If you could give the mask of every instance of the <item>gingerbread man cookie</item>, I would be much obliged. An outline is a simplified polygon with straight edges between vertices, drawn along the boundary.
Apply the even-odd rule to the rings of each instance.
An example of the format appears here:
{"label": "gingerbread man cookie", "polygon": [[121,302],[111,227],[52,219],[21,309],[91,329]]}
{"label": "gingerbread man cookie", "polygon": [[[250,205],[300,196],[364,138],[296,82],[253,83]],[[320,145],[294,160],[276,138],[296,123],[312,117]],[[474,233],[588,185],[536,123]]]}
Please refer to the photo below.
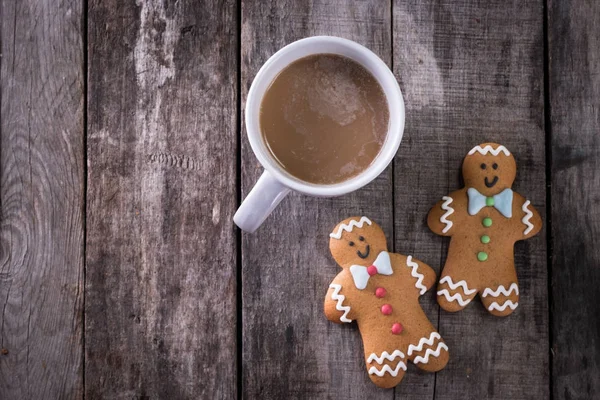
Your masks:
{"label": "gingerbread man cookie", "polygon": [[339,323],[357,322],[363,340],[365,361],[369,376],[376,385],[385,388],[395,387],[402,379],[407,368],[407,361],[411,361],[419,368],[428,371],[439,371],[447,364],[449,356],[448,347],[430,322],[419,304],[419,297],[435,284],[436,274],[429,266],[412,257],[388,252],[384,233],[379,226],[366,217],[353,217],[340,222],[330,235],[330,251],[342,270],[330,284],[324,304],[325,314],[329,320]]}
{"label": "gingerbread man cookie", "polygon": [[437,295],[438,303],[443,309],[453,312],[461,310],[478,294],[487,310],[493,315],[504,316],[511,314],[518,306],[519,290],[514,263],[514,245],[516,241],[527,239],[538,233],[542,226],[541,217],[529,201],[511,189],[516,173],[516,161],[506,147],[495,143],[484,143],[473,148],[464,159],[462,170],[465,183],[465,187],[446,196],[432,208],[428,216],[428,224],[433,233],[451,237],[447,258],[438,287]]}

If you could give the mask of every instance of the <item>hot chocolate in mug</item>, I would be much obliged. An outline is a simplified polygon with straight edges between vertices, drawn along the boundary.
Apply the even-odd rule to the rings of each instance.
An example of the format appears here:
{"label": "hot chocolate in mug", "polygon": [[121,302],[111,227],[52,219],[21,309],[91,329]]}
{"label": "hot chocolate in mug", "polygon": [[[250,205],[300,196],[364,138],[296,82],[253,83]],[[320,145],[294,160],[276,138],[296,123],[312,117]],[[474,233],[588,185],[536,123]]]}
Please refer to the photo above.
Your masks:
{"label": "hot chocolate in mug", "polygon": [[[234,223],[246,232],[254,232],[285,196],[292,190],[316,197],[330,197],[343,195],[361,188],[380,175],[393,159],[401,142],[404,127],[405,113],[403,98],[396,79],[385,63],[376,55],[365,47],[347,39],[327,36],[316,36],[293,42],[275,53],[261,68],[255,78],[249,91],[245,111],[246,127],[249,141],[253,151],[265,170],[234,216]],[[328,184],[311,183],[300,179],[287,171],[270,150],[260,127],[261,106],[270,86],[282,71],[295,62],[316,55],[335,55],[344,57],[359,65],[360,70],[365,70],[379,85],[387,104],[387,132],[379,151],[370,164],[355,175],[346,180]],[[342,92],[337,96],[348,96],[347,92]],[[348,104],[352,103],[353,98],[348,98]]]}

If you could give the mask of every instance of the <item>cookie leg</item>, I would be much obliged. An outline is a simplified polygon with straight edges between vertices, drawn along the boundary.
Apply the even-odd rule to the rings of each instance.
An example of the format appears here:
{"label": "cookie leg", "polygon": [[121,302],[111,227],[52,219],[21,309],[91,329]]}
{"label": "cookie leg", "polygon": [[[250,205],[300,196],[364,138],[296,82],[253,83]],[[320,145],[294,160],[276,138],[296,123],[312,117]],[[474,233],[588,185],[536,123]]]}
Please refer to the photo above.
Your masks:
{"label": "cookie leg", "polygon": [[399,349],[387,349],[390,351],[375,351],[365,354],[367,370],[373,383],[382,388],[392,388],[399,384],[402,380],[406,371],[406,357],[405,352]]}
{"label": "cookie leg", "polygon": [[494,282],[491,284],[481,292],[481,296],[482,302],[486,309],[492,314],[496,316],[507,316],[513,312],[518,306],[519,294],[519,290],[516,278],[512,281],[501,284]]}
{"label": "cookie leg", "polygon": [[437,290],[437,300],[440,307],[449,312],[456,312],[465,308],[477,294],[477,289],[465,279],[454,278],[447,274],[443,274],[439,282]]}
{"label": "cookie leg", "polygon": [[438,332],[434,331],[427,336],[424,336],[414,343],[410,344],[407,351],[407,358],[415,364],[419,368],[426,371],[433,372],[439,371],[445,367],[449,359],[449,354],[447,345],[446,345]]}

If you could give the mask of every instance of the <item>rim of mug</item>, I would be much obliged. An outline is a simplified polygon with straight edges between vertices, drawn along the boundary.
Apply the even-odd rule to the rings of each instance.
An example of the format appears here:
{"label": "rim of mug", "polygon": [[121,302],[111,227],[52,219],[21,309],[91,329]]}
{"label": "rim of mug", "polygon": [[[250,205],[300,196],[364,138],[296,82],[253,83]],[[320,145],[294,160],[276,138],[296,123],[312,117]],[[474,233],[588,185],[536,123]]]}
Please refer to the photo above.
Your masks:
{"label": "rim of mug", "polygon": [[[403,97],[398,82],[385,62],[369,49],[351,40],[333,36],[313,36],[293,42],[280,49],[265,62],[256,75],[249,90],[245,110],[245,119],[247,135],[253,152],[263,167],[285,186],[295,191],[318,197],[329,197],[343,195],[359,189],[369,183],[381,174],[394,158],[403,136],[405,117],[405,111]],[[299,59],[316,54],[337,54],[333,52],[325,52],[317,51],[294,57],[282,68],[272,73],[271,69],[277,61],[302,47],[309,46],[315,42],[325,42],[343,47],[347,47],[366,56],[374,64],[369,66],[358,60],[344,54],[338,54],[349,58],[365,67],[378,82],[384,91],[389,111],[389,125],[385,140],[380,151],[370,165],[359,174],[347,180],[333,184],[317,184],[304,181],[287,172],[274,158],[269,151],[262,137],[260,126],[259,115],[252,115],[250,108],[258,102],[258,111],[263,97],[271,82],[286,66]],[[269,81],[260,98],[256,99],[256,87],[265,80]]]}

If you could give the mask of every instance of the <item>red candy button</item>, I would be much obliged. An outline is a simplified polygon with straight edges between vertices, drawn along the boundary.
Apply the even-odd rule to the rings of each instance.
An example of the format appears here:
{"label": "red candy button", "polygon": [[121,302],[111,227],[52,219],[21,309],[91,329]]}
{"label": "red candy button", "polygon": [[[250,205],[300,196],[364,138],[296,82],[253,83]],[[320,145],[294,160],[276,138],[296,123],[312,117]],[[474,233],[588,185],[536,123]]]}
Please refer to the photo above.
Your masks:
{"label": "red candy button", "polygon": [[386,294],[387,293],[385,289],[381,287],[378,287],[375,292],[376,297],[379,298],[383,298]]}
{"label": "red candy button", "polygon": [[403,330],[403,326],[399,323],[394,323],[391,329],[393,334],[400,334]]}
{"label": "red candy button", "polygon": [[381,308],[381,312],[385,315],[390,315],[392,313],[392,309],[391,305],[387,304],[384,304]]}
{"label": "red candy button", "polygon": [[378,273],[378,272],[377,268],[373,265],[372,265],[367,268],[368,275],[372,276]]}

